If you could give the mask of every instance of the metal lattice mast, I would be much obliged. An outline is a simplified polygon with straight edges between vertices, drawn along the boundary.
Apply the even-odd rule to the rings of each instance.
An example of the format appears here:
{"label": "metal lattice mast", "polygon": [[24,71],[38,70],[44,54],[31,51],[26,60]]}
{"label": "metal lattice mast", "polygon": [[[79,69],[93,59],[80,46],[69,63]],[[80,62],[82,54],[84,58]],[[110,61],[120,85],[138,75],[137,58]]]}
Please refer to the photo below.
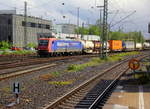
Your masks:
{"label": "metal lattice mast", "polygon": [[[107,34],[108,34],[107,29],[108,29],[107,25],[108,11],[108,0],[104,0],[104,4],[103,15],[103,24],[102,37],[102,45],[103,51],[102,49],[103,53],[103,58],[106,58],[107,57],[107,39],[108,41]],[[104,53],[104,43],[106,43],[105,46],[106,46],[106,50]]]}

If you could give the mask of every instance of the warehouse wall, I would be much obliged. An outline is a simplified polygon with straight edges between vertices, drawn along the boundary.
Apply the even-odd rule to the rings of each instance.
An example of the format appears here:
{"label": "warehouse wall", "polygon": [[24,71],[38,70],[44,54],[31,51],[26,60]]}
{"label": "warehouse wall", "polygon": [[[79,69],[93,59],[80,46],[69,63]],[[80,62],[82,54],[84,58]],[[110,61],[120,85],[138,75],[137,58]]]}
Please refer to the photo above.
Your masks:
{"label": "warehouse wall", "polygon": [[[39,18],[31,17],[27,17],[27,24],[28,22],[27,27],[27,44],[32,43],[33,43],[37,44],[38,40],[37,42],[37,34],[40,33],[51,33],[51,30],[52,22],[47,20],[43,20]],[[25,46],[24,43],[24,26],[25,28],[24,23],[25,23],[24,20],[24,16],[17,15],[13,15],[13,42],[14,46],[20,47],[24,47]]]}

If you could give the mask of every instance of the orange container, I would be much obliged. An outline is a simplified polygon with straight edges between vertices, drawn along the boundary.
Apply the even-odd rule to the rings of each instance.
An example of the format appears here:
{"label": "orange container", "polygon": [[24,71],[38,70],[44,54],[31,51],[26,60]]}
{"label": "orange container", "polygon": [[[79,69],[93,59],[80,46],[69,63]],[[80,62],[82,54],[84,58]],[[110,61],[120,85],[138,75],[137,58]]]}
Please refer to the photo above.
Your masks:
{"label": "orange container", "polygon": [[122,49],[122,41],[120,40],[109,40],[109,46],[111,51],[121,51]]}

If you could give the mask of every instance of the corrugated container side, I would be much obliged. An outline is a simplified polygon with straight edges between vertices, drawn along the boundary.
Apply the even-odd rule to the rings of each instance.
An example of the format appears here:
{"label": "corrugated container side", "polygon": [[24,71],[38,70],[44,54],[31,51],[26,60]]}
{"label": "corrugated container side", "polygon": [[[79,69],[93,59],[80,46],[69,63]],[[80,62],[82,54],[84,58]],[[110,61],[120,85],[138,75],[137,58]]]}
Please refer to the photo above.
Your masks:
{"label": "corrugated container side", "polygon": [[121,51],[122,49],[122,41],[120,40],[109,40],[109,42],[110,50],[115,51]]}
{"label": "corrugated container side", "polygon": [[135,45],[133,41],[125,41],[125,46],[127,51],[130,50],[134,50],[135,46]]}

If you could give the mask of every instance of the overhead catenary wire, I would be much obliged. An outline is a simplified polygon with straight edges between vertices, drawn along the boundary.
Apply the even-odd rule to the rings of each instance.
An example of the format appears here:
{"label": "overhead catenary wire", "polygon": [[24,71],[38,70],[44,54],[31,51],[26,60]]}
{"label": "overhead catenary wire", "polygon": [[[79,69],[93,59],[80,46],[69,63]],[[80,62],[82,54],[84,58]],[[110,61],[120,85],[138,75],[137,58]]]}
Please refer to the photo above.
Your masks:
{"label": "overhead catenary wire", "polygon": [[111,25],[109,26],[112,27],[120,23],[135,13],[137,11],[135,11],[131,13],[125,17],[115,23]]}

